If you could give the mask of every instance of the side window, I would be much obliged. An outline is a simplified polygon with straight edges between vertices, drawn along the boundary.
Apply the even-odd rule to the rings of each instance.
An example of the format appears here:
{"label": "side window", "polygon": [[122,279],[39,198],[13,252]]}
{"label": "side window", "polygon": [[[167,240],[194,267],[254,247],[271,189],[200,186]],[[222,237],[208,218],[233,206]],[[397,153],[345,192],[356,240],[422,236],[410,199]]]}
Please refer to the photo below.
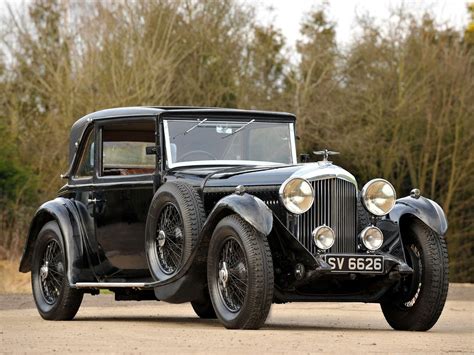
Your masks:
{"label": "side window", "polygon": [[81,156],[79,164],[75,174],[74,175],[75,178],[85,178],[92,177],[94,173],[94,135],[92,130],[87,139],[85,148],[82,152],[82,156]]}
{"label": "side window", "polygon": [[144,174],[152,174],[155,169],[155,155],[146,155],[146,147],[155,145],[155,129],[154,122],[150,121],[135,121],[127,123],[113,123],[105,125],[101,130],[102,138],[102,159],[101,176],[110,176],[119,175],[124,176]]}

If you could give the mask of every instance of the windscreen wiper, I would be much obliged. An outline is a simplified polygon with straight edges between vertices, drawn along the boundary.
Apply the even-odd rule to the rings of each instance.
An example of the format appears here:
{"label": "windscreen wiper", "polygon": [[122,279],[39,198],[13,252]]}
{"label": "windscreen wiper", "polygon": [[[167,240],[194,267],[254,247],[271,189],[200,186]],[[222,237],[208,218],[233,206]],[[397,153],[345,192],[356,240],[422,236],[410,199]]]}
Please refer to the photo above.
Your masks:
{"label": "windscreen wiper", "polygon": [[172,138],[173,140],[177,137],[181,135],[185,135],[193,130],[198,127],[205,123],[208,119],[207,118],[200,121],[196,124],[187,130],[176,135]]}
{"label": "windscreen wiper", "polygon": [[246,123],[233,132],[221,138],[223,139],[233,135],[241,131],[249,125],[253,123],[254,121],[255,123],[255,119],[252,119],[252,120]]}

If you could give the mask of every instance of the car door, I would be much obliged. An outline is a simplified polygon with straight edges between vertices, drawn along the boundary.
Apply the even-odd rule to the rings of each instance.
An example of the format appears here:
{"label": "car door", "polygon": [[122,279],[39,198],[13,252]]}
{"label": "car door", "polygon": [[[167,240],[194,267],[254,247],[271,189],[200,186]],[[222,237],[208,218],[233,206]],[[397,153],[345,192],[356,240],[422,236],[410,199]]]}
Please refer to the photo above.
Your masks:
{"label": "car door", "polygon": [[78,148],[76,163],[69,183],[70,187],[70,196],[74,202],[78,210],[82,225],[85,230],[84,249],[85,257],[96,275],[100,275],[104,269],[102,264],[103,260],[100,256],[100,250],[95,237],[95,212],[96,206],[94,198],[95,192],[96,164],[96,131],[92,124],[84,133]]}
{"label": "car door", "polygon": [[148,118],[129,118],[105,120],[97,124],[97,159],[99,163],[97,167],[97,179],[94,192],[95,209],[94,213],[95,231],[96,239],[100,249],[100,255],[104,260],[103,264],[108,266],[102,276],[110,278],[140,278],[149,276],[145,252],[145,229],[147,212],[153,196],[153,177],[156,165],[155,155],[146,155],[146,147],[155,145],[155,122],[154,117]]}

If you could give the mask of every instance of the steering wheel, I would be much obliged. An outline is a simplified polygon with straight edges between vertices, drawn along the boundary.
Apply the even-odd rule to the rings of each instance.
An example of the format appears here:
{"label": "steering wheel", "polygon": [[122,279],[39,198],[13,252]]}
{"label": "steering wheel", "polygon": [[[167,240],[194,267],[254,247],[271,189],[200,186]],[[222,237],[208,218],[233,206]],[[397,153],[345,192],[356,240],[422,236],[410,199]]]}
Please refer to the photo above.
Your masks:
{"label": "steering wheel", "polygon": [[210,153],[202,150],[195,150],[185,153],[178,158],[177,161],[186,161],[185,159],[186,157],[198,154],[204,155],[210,158],[212,159],[210,160],[217,160],[217,157]]}

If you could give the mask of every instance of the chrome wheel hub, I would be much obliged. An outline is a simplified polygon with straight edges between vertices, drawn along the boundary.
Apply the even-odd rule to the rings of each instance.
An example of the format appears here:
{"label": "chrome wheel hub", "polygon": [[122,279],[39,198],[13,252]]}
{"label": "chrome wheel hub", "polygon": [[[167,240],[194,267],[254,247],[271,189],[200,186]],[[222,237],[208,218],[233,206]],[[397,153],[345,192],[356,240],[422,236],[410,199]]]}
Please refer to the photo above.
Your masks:
{"label": "chrome wheel hub", "polygon": [[219,274],[219,281],[224,288],[226,288],[229,275],[228,272],[226,262],[222,262],[221,269],[220,267]]}
{"label": "chrome wheel hub", "polygon": [[40,269],[40,277],[44,282],[48,276],[48,270],[49,272],[48,266],[49,262],[47,261],[42,265]]}
{"label": "chrome wheel hub", "polygon": [[160,230],[158,234],[157,241],[158,241],[158,245],[160,249],[165,245],[166,237],[166,235],[164,231],[162,230]]}

